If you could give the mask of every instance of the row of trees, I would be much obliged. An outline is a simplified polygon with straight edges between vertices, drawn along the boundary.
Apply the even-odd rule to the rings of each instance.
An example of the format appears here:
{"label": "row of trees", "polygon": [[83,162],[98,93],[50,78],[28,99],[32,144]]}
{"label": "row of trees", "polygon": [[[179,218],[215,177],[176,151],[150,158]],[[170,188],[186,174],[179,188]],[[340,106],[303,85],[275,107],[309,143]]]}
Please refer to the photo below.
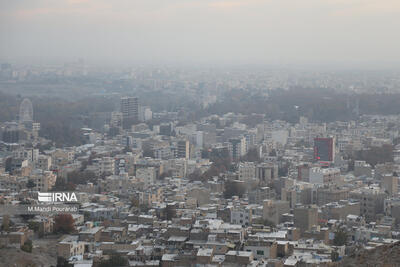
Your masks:
{"label": "row of trees", "polygon": [[[237,89],[227,92],[222,100],[208,107],[207,110],[209,114],[224,114],[230,112],[235,112],[250,115],[254,113],[265,114],[267,118],[274,120],[278,119],[293,122],[298,122],[300,116],[305,116],[314,121],[326,122],[335,121],[347,121],[357,118],[356,102],[359,101],[359,114],[378,114],[387,115],[400,113],[400,94],[364,94],[350,95],[323,88],[304,88],[299,87],[288,90],[276,90],[270,93],[268,97],[259,92],[250,93],[246,90]],[[244,121],[244,123],[254,125],[260,119],[256,117],[250,117],[250,120]]]}
{"label": "row of trees", "polygon": [[393,162],[393,146],[388,144],[386,144],[381,147],[372,147],[367,150],[364,150],[356,151],[351,157],[352,160],[363,160],[370,164],[373,167],[377,164],[388,162]]}
{"label": "row of trees", "polygon": [[[65,99],[45,97],[39,98],[35,97],[31,97],[34,111],[34,120],[41,123],[40,135],[45,137],[51,140],[59,147],[84,144],[84,140],[80,128],[84,126],[95,127],[94,122],[90,118],[95,116],[96,112],[110,112],[114,110],[114,102],[110,99],[99,97],[86,97],[79,100],[69,101]],[[0,122],[16,120],[19,110],[19,106],[22,100],[22,96],[7,94],[0,91]]]}
{"label": "row of trees", "polygon": [[[75,190],[76,186],[76,185],[80,184],[95,183],[99,177],[96,176],[94,172],[89,171],[85,171],[77,170],[78,171],[73,171],[67,174],[67,179],[60,177],[56,180],[56,184],[55,185],[52,189],[52,191],[71,191]],[[34,181],[28,181],[27,187],[29,188],[35,186],[33,182]]]}
{"label": "row of trees", "polygon": [[74,222],[74,220],[71,214],[60,214],[54,217],[54,231],[55,233],[68,234],[72,233],[75,229]]}
{"label": "row of trees", "polygon": [[237,196],[241,198],[245,193],[246,191],[245,187],[239,183],[235,182],[236,181],[226,180],[225,183],[224,198],[228,199],[234,197],[232,196]]}
{"label": "row of trees", "polygon": [[[55,234],[69,234],[75,231],[74,220],[71,214],[58,214],[58,215],[54,217],[54,226],[53,230]],[[28,226],[29,228],[35,232],[39,232],[39,225],[37,222],[33,221],[29,221]],[[33,215],[29,215],[29,219],[33,219]]]}

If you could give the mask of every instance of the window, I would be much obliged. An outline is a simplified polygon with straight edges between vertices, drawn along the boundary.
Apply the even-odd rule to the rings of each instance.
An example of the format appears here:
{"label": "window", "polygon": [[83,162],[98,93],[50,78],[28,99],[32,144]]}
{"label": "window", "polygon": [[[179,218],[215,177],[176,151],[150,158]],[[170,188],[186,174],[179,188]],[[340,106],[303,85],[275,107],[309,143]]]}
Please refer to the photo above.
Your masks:
{"label": "window", "polygon": [[264,255],[264,251],[261,250],[257,250],[257,255]]}

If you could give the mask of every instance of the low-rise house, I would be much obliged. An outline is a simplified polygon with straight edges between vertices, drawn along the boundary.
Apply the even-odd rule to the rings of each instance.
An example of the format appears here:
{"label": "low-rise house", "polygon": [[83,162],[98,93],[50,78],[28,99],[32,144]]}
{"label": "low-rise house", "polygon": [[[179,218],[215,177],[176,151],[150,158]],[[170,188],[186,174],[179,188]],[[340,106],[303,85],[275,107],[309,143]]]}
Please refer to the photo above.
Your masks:
{"label": "low-rise house", "polygon": [[67,236],[61,240],[57,245],[57,255],[66,259],[68,259],[73,256],[82,255],[84,254],[85,250],[85,242],[80,242],[78,236]]}

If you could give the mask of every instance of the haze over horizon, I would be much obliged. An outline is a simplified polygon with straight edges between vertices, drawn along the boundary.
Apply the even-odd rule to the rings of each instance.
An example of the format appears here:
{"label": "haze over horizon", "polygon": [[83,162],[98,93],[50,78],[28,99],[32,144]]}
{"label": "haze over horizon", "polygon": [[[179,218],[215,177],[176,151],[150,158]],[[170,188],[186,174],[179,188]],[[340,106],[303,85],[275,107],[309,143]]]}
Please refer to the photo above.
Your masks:
{"label": "haze over horizon", "polygon": [[400,2],[393,0],[304,0],[300,1],[292,0],[150,0],[143,1],[133,0],[60,0],[56,1],[44,0],[18,0],[14,1],[1,1],[0,6],[0,61],[35,62],[62,61],[80,58],[90,61],[103,62],[125,62],[162,63],[169,62],[202,63],[291,64],[338,64],[382,66],[399,65],[400,61],[398,28],[400,30]]}

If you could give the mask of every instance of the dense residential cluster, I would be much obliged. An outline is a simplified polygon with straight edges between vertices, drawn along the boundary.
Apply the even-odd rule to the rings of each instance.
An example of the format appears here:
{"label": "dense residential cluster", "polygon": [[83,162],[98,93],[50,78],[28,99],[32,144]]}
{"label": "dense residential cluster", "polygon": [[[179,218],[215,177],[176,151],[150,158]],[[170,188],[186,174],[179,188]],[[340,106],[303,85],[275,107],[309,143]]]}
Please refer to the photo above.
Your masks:
{"label": "dense residential cluster", "polygon": [[[254,114],[250,117],[232,113],[208,116],[189,123],[182,123],[175,112],[153,113],[149,107],[142,107],[137,97],[122,97],[119,110],[110,114],[110,119],[101,131],[86,128],[80,129],[86,144],[80,146],[57,148],[48,140],[39,135],[40,124],[33,121],[32,103],[26,98],[21,105],[18,120],[0,124],[1,141],[0,196],[1,205],[43,204],[38,201],[38,192],[75,192],[78,198],[79,212],[68,214],[1,215],[0,247],[16,247],[28,252],[40,241],[55,235],[54,244],[58,266],[286,266],[336,266],[342,258],[356,250],[395,243],[400,239],[400,195],[398,189],[400,158],[399,132],[400,116],[361,116],[358,121],[323,123],[312,123],[302,116],[297,124],[269,119],[262,114]],[[148,123],[155,117],[159,118],[160,124]]]}

